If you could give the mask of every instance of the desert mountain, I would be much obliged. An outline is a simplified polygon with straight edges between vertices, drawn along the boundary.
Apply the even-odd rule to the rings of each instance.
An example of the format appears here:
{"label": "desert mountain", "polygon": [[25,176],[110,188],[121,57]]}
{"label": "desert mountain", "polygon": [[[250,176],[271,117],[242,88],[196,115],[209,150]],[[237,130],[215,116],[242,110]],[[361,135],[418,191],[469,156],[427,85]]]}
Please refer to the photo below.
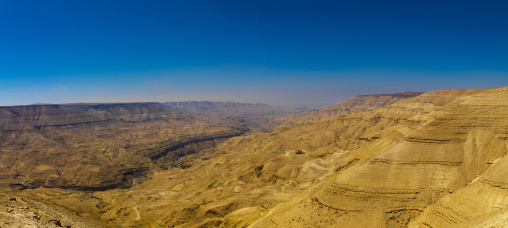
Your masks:
{"label": "desert mountain", "polygon": [[[372,102],[357,104],[368,108],[349,107],[352,113],[320,118],[316,121],[279,128],[269,132],[243,135],[215,143],[210,147],[202,147],[198,153],[190,153],[168,169],[152,168],[140,184],[127,189],[112,188],[104,191],[85,192],[71,189],[43,188],[20,190],[10,189],[8,193],[22,199],[29,198],[56,208],[63,208],[98,224],[125,227],[373,227],[416,227],[471,226],[484,227],[489,225],[506,226],[508,214],[508,181],[506,177],[508,133],[508,87],[499,89],[437,91],[390,101],[378,107]],[[217,125],[207,122],[202,125],[206,132],[236,132],[222,123]],[[137,149],[128,154],[138,153],[140,161],[148,156]]]}

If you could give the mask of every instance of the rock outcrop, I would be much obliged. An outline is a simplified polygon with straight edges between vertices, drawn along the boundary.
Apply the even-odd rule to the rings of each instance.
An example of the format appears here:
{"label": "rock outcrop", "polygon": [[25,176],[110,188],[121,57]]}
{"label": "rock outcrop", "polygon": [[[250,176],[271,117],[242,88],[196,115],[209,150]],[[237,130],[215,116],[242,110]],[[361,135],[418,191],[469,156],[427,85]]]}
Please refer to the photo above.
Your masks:
{"label": "rock outcrop", "polygon": [[52,228],[61,227],[92,228],[101,228],[106,227],[105,224],[98,223],[93,221],[86,220],[77,215],[62,208],[41,203],[27,198],[14,196],[2,193],[0,193],[0,227],[24,228],[27,227],[48,227]]}

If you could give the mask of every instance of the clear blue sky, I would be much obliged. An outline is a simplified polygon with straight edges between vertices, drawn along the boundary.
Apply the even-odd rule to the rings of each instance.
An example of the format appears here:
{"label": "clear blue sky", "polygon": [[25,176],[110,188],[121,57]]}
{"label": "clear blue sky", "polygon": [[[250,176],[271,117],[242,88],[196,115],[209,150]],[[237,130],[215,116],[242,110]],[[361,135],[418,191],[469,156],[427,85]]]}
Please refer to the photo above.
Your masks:
{"label": "clear blue sky", "polygon": [[332,104],[358,94],[410,91],[503,87],[508,85],[508,1],[367,1],[233,0],[229,1],[165,0],[156,1],[60,0],[0,0],[0,105],[20,105],[36,103],[156,101],[197,100],[256,102],[290,106]]}

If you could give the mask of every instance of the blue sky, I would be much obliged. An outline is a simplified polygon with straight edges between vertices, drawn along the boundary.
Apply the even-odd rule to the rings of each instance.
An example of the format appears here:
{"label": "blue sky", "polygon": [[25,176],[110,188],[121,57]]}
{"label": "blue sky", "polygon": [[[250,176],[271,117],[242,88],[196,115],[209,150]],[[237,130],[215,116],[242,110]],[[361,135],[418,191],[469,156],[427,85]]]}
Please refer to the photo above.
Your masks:
{"label": "blue sky", "polygon": [[196,100],[256,102],[287,106],[314,106],[336,103],[358,94],[449,89],[508,87],[508,1],[347,1],[251,0],[129,1],[88,1],[49,0],[45,1],[0,0],[0,105],[22,105],[36,103],[167,101]]}

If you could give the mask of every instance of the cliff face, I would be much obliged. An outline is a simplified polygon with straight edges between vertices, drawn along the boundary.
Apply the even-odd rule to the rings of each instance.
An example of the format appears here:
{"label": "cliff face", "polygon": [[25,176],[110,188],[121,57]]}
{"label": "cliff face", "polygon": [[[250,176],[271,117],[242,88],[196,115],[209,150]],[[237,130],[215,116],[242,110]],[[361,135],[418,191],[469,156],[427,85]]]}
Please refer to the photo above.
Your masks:
{"label": "cliff face", "polygon": [[290,114],[283,117],[277,118],[273,121],[280,126],[284,127],[309,123],[315,121],[334,118],[345,115],[355,113],[375,110],[375,109],[395,103],[397,101],[421,95],[423,93],[415,92],[400,92],[402,93],[385,94],[363,95],[356,96],[344,102],[337,103],[336,105],[328,106],[310,111],[296,114]]}
{"label": "cliff face", "polygon": [[95,122],[100,121],[100,119],[94,116],[89,116],[82,112],[58,105],[46,105],[42,106],[28,106],[6,107],[0,107],[0,126],[3,131],[9,131],[29,129],[33,129],[37,127],[62,125],[66,125]]}
{"label": "cliff face", "polygon": [[83,124],[87,124],[97,122],[118,121],[127,122],[134,122],[149,121],[174,118],[175,119],[187,117],[180,110],[164,108],[159,103],[132,103],[128,104],[93,104],[48,105],[15,106],[9,107],[0,107],[0,129],[4,131],[11,130],[19,130],[48,127]]}

